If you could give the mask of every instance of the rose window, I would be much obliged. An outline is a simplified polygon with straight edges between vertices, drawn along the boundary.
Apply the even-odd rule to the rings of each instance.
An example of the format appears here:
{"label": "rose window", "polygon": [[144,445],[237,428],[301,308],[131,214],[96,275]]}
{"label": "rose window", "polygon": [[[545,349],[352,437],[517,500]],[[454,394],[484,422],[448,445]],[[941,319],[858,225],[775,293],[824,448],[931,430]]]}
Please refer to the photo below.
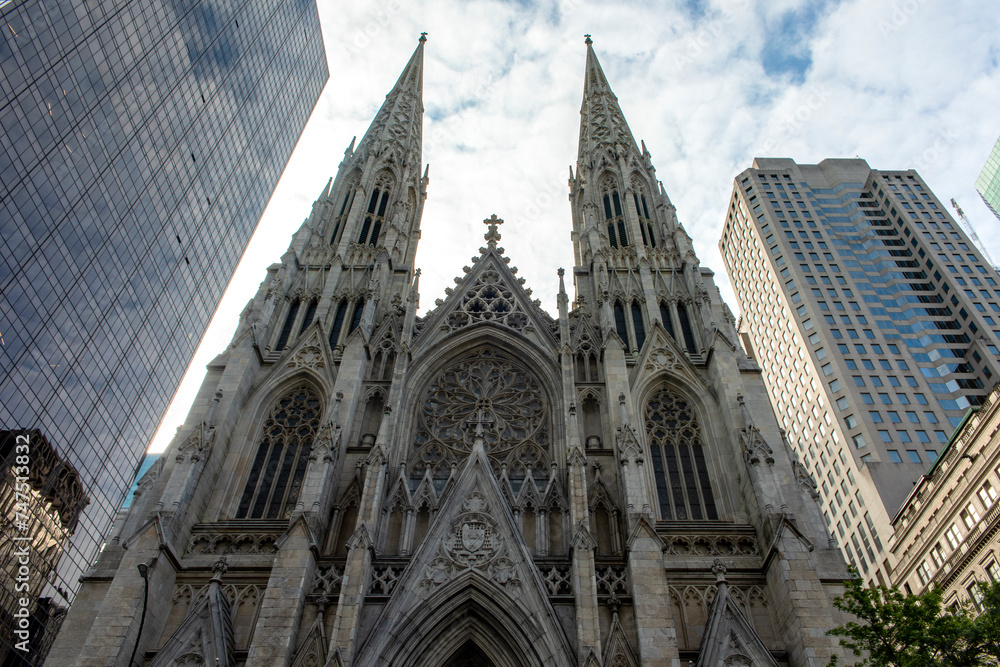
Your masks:
{"label": "rose window", "polygon": [[471,451],[476,438],[477,427],[481,426],[485,450],[497,474],[505,467],[512,482],[523,481],[530,473],[536,480],[548,478],[549,421],[548,412],[538,380],[513,358],[492,348],[481,348],[468,357],[452,365],[440,373],[425,391],[420,412],[411,463],[411,481],[414,488],[429,471],[439,489],[447,482],[452,465],[463,461]]}

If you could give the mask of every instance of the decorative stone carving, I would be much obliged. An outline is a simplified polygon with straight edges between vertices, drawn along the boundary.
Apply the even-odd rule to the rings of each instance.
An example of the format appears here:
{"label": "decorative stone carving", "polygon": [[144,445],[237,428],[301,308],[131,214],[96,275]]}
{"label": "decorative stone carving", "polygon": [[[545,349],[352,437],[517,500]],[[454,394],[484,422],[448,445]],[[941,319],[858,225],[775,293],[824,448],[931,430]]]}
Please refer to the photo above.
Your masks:
{"label": "decorative stone carving", "polygon": [[195,555],[202,554],[216,554],[220,555],[239,554],[270,554],[275,552],[275,544],[280,536],[279,532],[251,533],[205,532],[192,535],[187,548],[187,554]]}
{"label": "decorative stone carving", "polygon": [[571,570],[570,566],[544,566],[539,568],[548,591],[549,595],[553,596],[564,595],[572,595]]}
{"label": "decorative stone carving", "polygon": [[598,567],[596,571],[598,595],[618,596],[630,594],[627,579],[626,570],[625,566],[605,566],[603,567]]}
{"label": "decorative stone carving", "polygon": [[516,562],[507,556],[508,546],[500,535],[497,522],[490,514],[490,509],[484,495],[476,490],[467,495],[462,505],[462,511],[452,520],[449,532],[440,548],[441,556],[430,562],[420,583],[421,588],[430,589],[448,581],[458,572],[471,569],[483,571],[496,583],[509,591],[520,587],[521,583],[516,574]]}
{"label": "decorative stone carving", "polygon": [[400,566],[377,565],[372,568],[371,578],[368,590],[368,595],[390,595],[398,582],[404,568]]}
{"label": "decorative stone carving", "polygon": [[343,579],[344,570],[344,566],[339,564],[333,564],[327,567],[321,567],[317,568],[310,594],[319,597],[335,598],[339,596]]}
{"label": "decorative stone carving", "polygon": [[663,552],[668,555],[687,556],[703,556],[707,557],[722,556],[756,556],[760,554],[755,538],[748,535],[741,536],[719,535],[674,535],[665,538],[666,548]]}
{"label": "decorative stone carving", "polygon": [[322,351],[317,345],[306,345],[298,350],[287,363],[287,367],[291,369],[309,369],[314,370],[324,368],[325,364]]}

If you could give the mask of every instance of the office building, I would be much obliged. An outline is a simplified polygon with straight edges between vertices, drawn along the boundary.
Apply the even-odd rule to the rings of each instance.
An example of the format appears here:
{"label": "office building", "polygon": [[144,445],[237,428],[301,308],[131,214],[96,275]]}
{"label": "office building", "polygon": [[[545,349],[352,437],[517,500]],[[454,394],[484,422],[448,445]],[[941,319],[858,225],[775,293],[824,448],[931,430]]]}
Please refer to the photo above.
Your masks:
{"label": "office building", "polygon": [[313,1],[269,0],[251,3],[149,0],[94,0],[87,2],[16,0],[3,6],[0,48],[0,293],[0,428],[38,430],[76,471],[90,500],[51,586],[60,605],[71,600],[80,574],[87,569],[111,525],[160,420],[239,261],[326,80],[327,68],[316,5]]}
{"label": "office building", "polygon": [[976,188],[984,202],[995,215],[1000,219],[1000,139],[999,137],[975,183]]}
{"label": "office building", "polygon": [[917,172],[874,170],[862,159],[828,159],[816,165],[800,165],[789,159],[756,158],[752,167],[736,177],[720,246],[742,312],[741,331],[762,367],[772,405],[792,446],[819,487],[826,519],[851,562],[871,581],[888,583],[894,564],[887,548],[892,534],[891,520],[921,475],[931,467],[969,407],[980,405],[1000,374],[997,344],[1000,337],[1000,286],[997,275]]}
{"label": "office building", "polygon": [[977,412],[970,412],[926,475],[920,478],[893,520],[895,535],[891,548],[897,562],[892,582],[908,592],[919,593],[936,586],[943,591],[945,606],[970,601],[978,607],[980,597],[977,582],[992,583],[1000,580],[1000,462],[1000,387],[994,389]]}
{"label": "office building", "polygon": [[[756,366],[738,347],[733,319],[654,175],[650,154],[636,143],[588,39],[582,109],[579,148],[566,227],[575,251],[572,303],[562,270],[556,316],[544,312],[500,246],[502,219],[489,215],[481,247],[433,309],[418,317],[417,246],[429,182],[421,157],[423,39],[358,146],[352,145],[278,264],[270,266],[231,343],[211,365],[188,419],[166,453],[144,476],[126,517],[68,615],[49,661],[84,666],[122,665],[135,643],[151,665],[200,664],[410,666],[510,665],[541,666],[824,665],[844,651],[825,632],[839,621],[831,602],[848,574],[842,556],[830,539],[811,488],[783,443]],[[135,568],[148,565],[149,614],[139,635],[144,583]]]}
{"label": "office building", "polygon": [[0,571],[0,663],[7,667],[41,665],[65,614],[65,607],[47,593],[51,579],[67,544],[88,501],[76,470],[60,458],[49,442],[37,431],[0,431],[0,464],[2,471],[0,482]]}

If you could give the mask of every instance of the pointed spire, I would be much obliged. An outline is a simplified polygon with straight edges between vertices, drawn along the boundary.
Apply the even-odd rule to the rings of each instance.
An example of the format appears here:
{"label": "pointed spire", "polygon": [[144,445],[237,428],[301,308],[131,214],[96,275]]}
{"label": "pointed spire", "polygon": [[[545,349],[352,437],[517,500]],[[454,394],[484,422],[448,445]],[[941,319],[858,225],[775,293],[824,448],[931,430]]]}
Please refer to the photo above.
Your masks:
{"label": "pointed spire", "polygon": [[579,162],[583,163],[586,156],[601,148],[613,149],[617,143],[638,151],[638,147],[627,125],[617,99],[613,93],[593,48],[590,35],[586,36],[587,53],[583,101],[581,109],[581,126],[579,150]]}
{"label": "pointed spire", "polygon": [[[418,164],[420,160],[423,106],[422,102],[423,62],[424,46],[426,42],[426,33],[422,33],[417,47],[358,146],[357,152],[374,149],[379,155],[388,150],[394,150],[396,160]],[[415,156],[411,155],[415,151]]]}

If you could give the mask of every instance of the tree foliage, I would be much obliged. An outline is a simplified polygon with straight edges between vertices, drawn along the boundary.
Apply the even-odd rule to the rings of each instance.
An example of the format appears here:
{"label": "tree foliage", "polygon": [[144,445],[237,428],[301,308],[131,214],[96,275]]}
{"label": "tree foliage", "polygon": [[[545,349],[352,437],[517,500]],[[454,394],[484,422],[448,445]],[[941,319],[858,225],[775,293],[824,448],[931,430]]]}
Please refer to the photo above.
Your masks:
{"label": "tree foliage", "polygon": [[[856,619],[830,630],[828,634],[841,636],[840,644],[858,657],[867,656],[856,664],[868,667],[974,667],[1000,664],[1000,584],[980,585],[980,611],[973,609],[970,604],[952,606],[942,611],[942,591],[936,588],[918,595],[908,595],[895,588],[883,586],[865,587],[860,578],[847,582],[844,595],[833,600],[839,609],[852,615]],[[831,665],[838,663],[835,657]]]}

